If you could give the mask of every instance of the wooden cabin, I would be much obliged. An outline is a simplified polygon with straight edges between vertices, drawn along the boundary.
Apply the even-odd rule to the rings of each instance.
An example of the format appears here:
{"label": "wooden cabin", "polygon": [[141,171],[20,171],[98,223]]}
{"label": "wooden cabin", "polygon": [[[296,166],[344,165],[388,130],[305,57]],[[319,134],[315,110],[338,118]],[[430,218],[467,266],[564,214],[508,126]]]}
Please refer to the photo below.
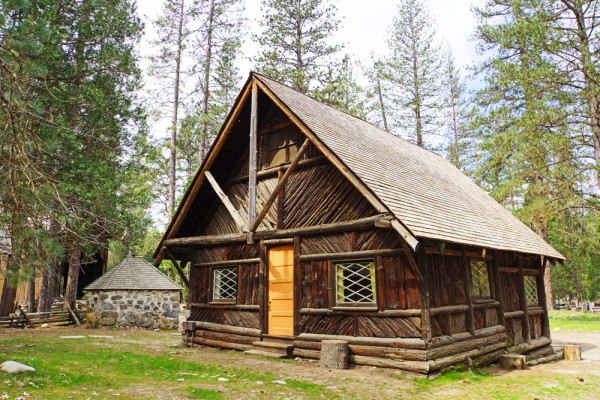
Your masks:
{"label": "wooden cabin", "polygon": [[349,342],[349,362],[428,373],[459,363],[485,364],[497,360],[505,351],[542,355],[552,351],[543,279],[545,267],[563,257],[446,160],[355,117],[339,111],[257,73],[250,74],[209,153],[190,186],[155,253],[156,264],[170,258],[189,287],[191,312],[185,338],[199,344],[239,350],[283,348],[288,355],[319,359],[321,340],[342,339]]}

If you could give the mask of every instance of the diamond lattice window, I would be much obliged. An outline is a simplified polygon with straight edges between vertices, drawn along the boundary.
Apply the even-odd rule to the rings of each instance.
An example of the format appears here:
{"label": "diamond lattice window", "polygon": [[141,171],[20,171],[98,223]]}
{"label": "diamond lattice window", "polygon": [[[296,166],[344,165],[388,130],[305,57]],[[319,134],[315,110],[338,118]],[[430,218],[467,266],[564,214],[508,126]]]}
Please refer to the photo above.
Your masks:
{"label": "diamond lattice window", "polygon": [[525,295],[528,305],[538,305],[538,295],[537,291],[536,278],[533,276],[524,276],[525,288]]}
{"label": "diamond lattice window", "polygon": [[490,286],[489,282],[488,273],[487,263],[484,261],[471,261],[471,269],[472,281],[473,295],[477,297],[490,297]]}
{"label": "diamond lattice window", "polygon": [[237,288],[237,267],[231,267],[229,268],[220,268],[214,270],[213,291],[213,300],[233,300],[236,298]]}
{"label": "diamond lattice window", "polygon": [[336,277],[337,303],[376,303],[375,274],[375,266],[374,262],[366,261],[359,262],[335,263],[336,273]]}

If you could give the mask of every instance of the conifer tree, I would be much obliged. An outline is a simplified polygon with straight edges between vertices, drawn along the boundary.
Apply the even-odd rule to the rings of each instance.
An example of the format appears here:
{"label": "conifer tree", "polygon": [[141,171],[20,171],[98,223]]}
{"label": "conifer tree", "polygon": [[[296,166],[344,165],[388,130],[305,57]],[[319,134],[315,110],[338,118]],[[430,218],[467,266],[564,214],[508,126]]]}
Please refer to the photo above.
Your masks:
{"label": "conifer tree", "polygon": [[349,56],[345,55],[339,68],[332,68],[328,71],[326,80],[328,83],[320,89],[315,90],[313,94],[317,100],[330,105],[340,110],[364,119],[366,115],[363,99],[363,89],[356,81],[354,75],[353,66]]}
{"label": "conifer tree", "polygon": [[262,10],[263,14],[260,24],[263,30],[260,34],[253,37],[260,47],[259,55],[253,59],[258,70],[274,79],[284,82],[302,93],[308,93],[313,89],[327,84],[327,71],[336,64],[334,57],[342,47],[341,45],[332,45],[328,42],[338,27],[339,21],[336,16],[337,7],[329,0],[262,0]]}
{"label": "conifer tree", "polygon": [[387,59],[387,72],[386,77],[390,86],[390,91],[387,95],[391,129],[394,134],[405,134],[421,147],[431,146],[426,139],[429,135],[439,135],[441,123],[439,116],[440,84],[439,79],[440,57],[440,48],[436,41],[435,23],[428,11],[426,6],[422,1],[408,0],[400,0],[398,7],[387,41],[390,51],[390,55]]}

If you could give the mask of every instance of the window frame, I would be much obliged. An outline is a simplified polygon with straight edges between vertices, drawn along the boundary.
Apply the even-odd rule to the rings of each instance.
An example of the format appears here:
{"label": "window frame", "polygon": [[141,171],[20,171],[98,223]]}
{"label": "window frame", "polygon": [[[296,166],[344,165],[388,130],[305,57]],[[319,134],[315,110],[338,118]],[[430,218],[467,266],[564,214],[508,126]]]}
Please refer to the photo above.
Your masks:
{"label": "window frame", "polygon": [[[375,259],[351,259],[347,260],[330,260],[330,274],[331,278],[330,280],[332,287],[332,296],[331,303],[333,309],[346,309],[350,308],[371,309],[377,309],[378,305],[377,284],[377,264]],[[372,295],[373,301],[367,302],[342,302],[338,301],[338,284],[337,265],[344,264],[359,264],[362,263],[368,263],[372,268],[372,272],[370,272],[372,279],[371,285],[372,289]]]}
{"label": "window frame", "polygon": [[[300,130],[293,124],[289,124],[278,129],[266,132],[260,134],[260,160],[259,164],[261,170],[267,170],[291,163],[293,159],[299,150],[302,137]],[[273,135],[280,135],[284,136],[286,130],[292,130],[295,135],[295,143],[286,145],[280,143],[280,146],[270,147],[270,140]],[[290,148],[295,146],[296,152],[292,157],[291,152],[289,159],[281,163],[271,165],[271,154],[276,151]]]}
{"label": "window frame", "polygon": [[[210,290],[210,304],[237,304],[238,298],[239,276],[239,266],[235,265],[225,265],[221,266],[215,266],[210,268],[210,280],[209,284]],[[235,270],[235,297],[231,298],[215,298],[215,275],[217,271],[227,269]]]}
{"label": "window frame", "polygon": [[[535,307],[540,305],[540,300],[538,291],[537,280],[537,276],[533,275],[523,275],[523,281],[525,296],[525,300],[527,307],[531,306]],[[533,281],[533,285],[531,286],[535,291],[535,295],[537,302],[535,303],[530,303],[529,301],[528,288],[527,281],[530,277]]]}
{"label": "window frame", "polygon": [[[494,286],[491,280],[491,269],[489,261],[487,259],[479,257],[469,257],[469,270],[470,288],[471,296],[474,302],[483,302],[491,300],[495,298]],[[489,293],[486,295],[475,294],[473,266],[474,263],[479,263],[481,262],[485,263],[486,268],[485,269],[487,277],[488,289]]]}

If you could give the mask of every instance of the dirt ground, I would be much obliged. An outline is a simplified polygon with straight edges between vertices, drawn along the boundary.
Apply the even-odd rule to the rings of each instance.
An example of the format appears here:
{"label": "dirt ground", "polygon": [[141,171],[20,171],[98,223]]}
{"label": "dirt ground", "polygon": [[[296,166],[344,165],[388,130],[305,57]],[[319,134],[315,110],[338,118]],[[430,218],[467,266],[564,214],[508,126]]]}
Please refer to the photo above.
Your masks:
{"label": "dirt ground", "polygon": [[[280,379],[290,379],[322,385],[343,399],[396,399],[400,398],[423,399],[473,399],[477,398],[538,399],[600,399],[600,332],[553,332],[554,344],[575,343],[582,345],[582,361],[576,362],[562,361],[539,365],[520,371],[505,371],[493,366],[485,370],[485,381],[477,382],[462,381],[443,383],[429,380],[421,376],[396,370],[361,366],[345,370],[322,370],[317,360],[274,360],[263,357],[251,356],[238,352],[205,347],[181,348],[181,336],[175,333],[129,330],[88,329],[68,327],[52,329],[47,332],[69,335],[112,335],[112,340],[99,340],[94,344],[100,347],[120,348],[119,343],[132,345],[144,352],[159,355],[166,355],[200,363],[216,365],[228,368],[246,369],[272,373]],[[579,385],[574,394],[565,397],[565,381]],[[151,397],[152,392],[144,393],[141,387],[128,393],[134,398]],[[39,334],[39,330],[25,330],[18,334],[25,336]],[[0,330],[0,348],[3,335],[15,333]],[[531,385],[532,395],[523,387]],[[554,395],[551,391],[555,386],[558,394]]]}

